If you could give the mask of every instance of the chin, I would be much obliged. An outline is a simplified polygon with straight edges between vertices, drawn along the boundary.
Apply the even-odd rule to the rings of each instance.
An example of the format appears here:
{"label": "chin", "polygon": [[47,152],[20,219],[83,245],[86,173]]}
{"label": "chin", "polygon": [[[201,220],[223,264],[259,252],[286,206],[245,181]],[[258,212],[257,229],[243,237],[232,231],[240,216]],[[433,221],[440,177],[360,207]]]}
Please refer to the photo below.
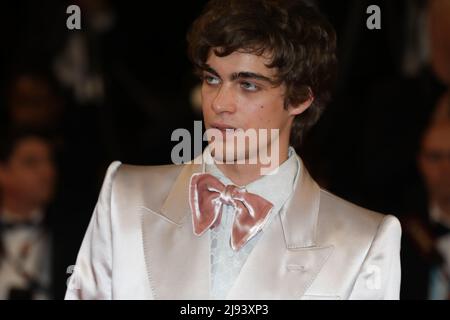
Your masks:
{"label": "chin", "polygon": [[[215,161],[226,164],[256,164],[257,162],[258,148],[250,150],[246,148],[242,150],[237,150],[236,146],[232,144],[226,145],[228,144],[223,144],[219,146],[215,145],[212,149],[211,154]],[[227,157],[226,150],[229,150],[229,156]],[[217,152],[217,150],[222,150],[222,152]]]}

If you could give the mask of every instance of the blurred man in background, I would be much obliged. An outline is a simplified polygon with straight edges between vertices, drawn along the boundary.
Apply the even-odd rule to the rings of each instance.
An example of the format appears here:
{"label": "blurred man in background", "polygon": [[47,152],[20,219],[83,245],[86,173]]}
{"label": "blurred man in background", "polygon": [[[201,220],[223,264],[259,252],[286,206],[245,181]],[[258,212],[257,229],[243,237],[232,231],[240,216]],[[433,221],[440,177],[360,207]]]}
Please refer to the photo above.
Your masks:
{"label": "blurred man in background", "polygon": [[[25,65],[12,70],[12,74],[7,77],[4,98],[4,110],[5,118],[4,125],[0,123],[0,128],[21,128],[0,135],[5,156],[5,160],[24,136],[39,136],[41,142],[51,148],[52,157],[58,165],[58,181],[62,181],[51,198],[51,205],[45,212],[45,225],[52,239],[52,258],[49,260],[52,266],[52,298],[63,298],[66,289],[65,282],[67,277],[66,270],[73,262],[73,257],[77,252],[82,233],[75,230],[75,226],[85,226],[89,217],[89,212],[88,208],[95,199],[98,182],[96,173],[100,166],[99,161],[105,154],[100,146],[103,145],[97,139],[97,118],[90,112],[83,112],[75,105],[68,98],[64,91],[48,70]],[[84,168],[87,173],[85,177],[81,177],[77,171],[72,169],[76,165]],[[8,298],[9,294],[5,293],[1,298]],[[47,136],[51,136],[52,146],[48,140]]]}
{"label": "blurred man in background", "polygon": [[51,297],[51,244],[46,212],[47,207],[53,196],[56,177],[56,173],[50,140],[42,133],[21,130],[3,134],[0,146],[0,299],[47,299]]}
{"label": "blurred man in background", "polygon": [[407,200],[410,206],[408,214],[404,219],[405,233],[406,234],[403,253],[403,263],[408,267],[403,269],[403,297],[417,299],[450,299],[450,166],[450,106],[444,97],[439,103],[429,125],[426,129],[420,142],[420,147],[417,159],[418,166],[423,182],[423,193],[411,194]]}
{"label": "blurred man in background", "polygon": [[417,182],[417,170],[415,158],[418,141],[423,134],[423,129],[444,92],[446,92],[450,82],[450,27],[448,20],[450,13],[450,0],[435,0],[431,1],[408,1],[410,14],[408,28],[404,27],[404,42],[400,37],[395,39],[404,46],[402,53],[403,58],[395,66],[402,67],[401,74],[380,79],[378,84],[368,84],[370,89],[363,104],[359,106],[364,118],[361,124],[362,136],[361,171],[364,199],[368,206],[377,210],[399,212],[404,209],[397,191],[408,189]]}
{"label": "blurred man in background", "polygon": [[[408,187],[404,201],[404,227],[405,233],[402,258],[404,265],[402,277],[402,298],[417,299],[450,299],[450,141],[450,102],[449,98],[450,76],[450,24],[448,18],[450,11],[450,0],[429,0],[425,8],[427,20],[425,31],[421,35],[426,38],[422,45],[422,50],[428,52],[426,61],[429,66],[430,73],[440,82],[441,89],[431,94],[432,90],[424,91],[426,99],[417,98],[417,90],[411,86],[408,93],[403,93],[404,98],[402,106],[404,123],[409,126],[411,122],[408,115],[412,109],[419,110],[422,115],[427,114],[428,122],[420,137],[417,155],[417,166],[422,186]],[[429,86],[432,81],[421,81],[421,90]],[[415,102],[407,103],[412,98]]]}

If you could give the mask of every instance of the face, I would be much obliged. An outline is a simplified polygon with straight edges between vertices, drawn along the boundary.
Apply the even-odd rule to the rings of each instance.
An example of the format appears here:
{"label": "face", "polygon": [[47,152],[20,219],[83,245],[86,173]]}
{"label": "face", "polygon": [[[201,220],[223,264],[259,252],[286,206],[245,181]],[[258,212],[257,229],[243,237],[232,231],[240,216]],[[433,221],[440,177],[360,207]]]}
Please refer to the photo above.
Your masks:
{"label": "face", "polygon": [[[258,129],[267,129],[264,146],[257,133],[258,142],[246,144],[244,150],[236,151],[234,160],[254,154],[255,148],[260,151],[263,147],[269,149],[276,139],[279,144],[279,150],[288,149],[290,131],[294,117],[302,112],[310,105],[310,101],[299,106],[290,106],[284,109],[284,99],[285,85],[274,85],[276,70],[265,66],[271,62],[269,57],[236,51],[226,57],[218,57],[212,52],[206,62],[207,69],[203,71],[203,79],[201,92],[203,113],[206,130],[213,128],[220,130],[224,143],[224,150],[222,154],[226,154],[231,148],[236,149],[237,143],[232,144],[239,130],[247,132],[251,129],[256,129],[256,133],[263,132]],[[275,138],[269,134],[271,129],[279,130],[279,137]],[[213,156],[217,156],[212,152]]]}
{"label": "face", "polygon": [[450,122],[446,121],[435,125],[428,130],[423,139],[422,144],[422,150],[419,156],[419,167],[426,184],[428,191],[432,197],[439,201],[450,201]]}
{"label": "face", "polygon": [[52,197],[55,181],[55,169],[49,145],[45,142],[37,138],[30,137],[23,140],[16,146],[15,150],[7,163],[0,165],[0,184],[1,188],[4,192],[18,200],[37,207],[45,205]]}

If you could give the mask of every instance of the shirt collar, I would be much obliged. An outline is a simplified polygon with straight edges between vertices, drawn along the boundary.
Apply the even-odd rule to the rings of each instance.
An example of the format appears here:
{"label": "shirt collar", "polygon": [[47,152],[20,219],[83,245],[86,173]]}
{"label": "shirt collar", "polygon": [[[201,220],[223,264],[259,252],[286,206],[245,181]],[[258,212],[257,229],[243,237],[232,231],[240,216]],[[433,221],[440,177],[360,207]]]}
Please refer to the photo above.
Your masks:
{"label": "shirt collar", "polygon": [[[293,190],[296,177],[300,172],[301,167],[298,162],[298,158],[293,147],[289,147],[288,154],[288,159],[281,164],[277,169],[274,169],[273,174],[265,175],[243,187],[247,190],[247,191],[258,195],[271,202],[275,208],[279,208],[286,202]],[[223,172],[215,165],[214,161],[204,161],[206,164],[203,171],[211,174],[220,180],[224,185],[233,184],[231,180],[223,174]],[[204,156],[210,158],[207,160],[211,160],[211,156],[207,147],[204,152]]]}
{"label": "shirt collar", "polygon": [[429,211],[431,220],[436,223],[440,224],[448,228],[450,228],[450,219],[449,219],[446,217],[437,203],[431,203]]}

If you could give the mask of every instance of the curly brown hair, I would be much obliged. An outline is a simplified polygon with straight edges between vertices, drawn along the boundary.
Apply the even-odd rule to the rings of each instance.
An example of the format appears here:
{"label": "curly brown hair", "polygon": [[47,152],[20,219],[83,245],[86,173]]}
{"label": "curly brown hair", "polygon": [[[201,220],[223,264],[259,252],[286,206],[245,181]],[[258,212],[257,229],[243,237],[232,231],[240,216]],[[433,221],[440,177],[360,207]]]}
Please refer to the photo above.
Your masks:
{"label": "curly brown hair", "polygon": [[314,100],[313,104],[304,112],[295,118],[291,134],[291,144],[298,145],[307,129],[314,125],[318,120],[330,98],[330,92],[335,78],[337,62],[336,55],[336,35],[334,29],[322,15],[313,7],[300,0],[212,0],[206,6],[202,14],[194,22],[187,36],[189,57],[197,71],[205,69],[205,65],[211,50],[219,57],[224,57],[236,51],[241,51],[261,55],[265,53],[270,54],[271,62],[267,67],[277,69],[277,85],[284,83],[286,88],[284,105],[286,109],[290,105],[297,105],[306,101],[312,96]]}

